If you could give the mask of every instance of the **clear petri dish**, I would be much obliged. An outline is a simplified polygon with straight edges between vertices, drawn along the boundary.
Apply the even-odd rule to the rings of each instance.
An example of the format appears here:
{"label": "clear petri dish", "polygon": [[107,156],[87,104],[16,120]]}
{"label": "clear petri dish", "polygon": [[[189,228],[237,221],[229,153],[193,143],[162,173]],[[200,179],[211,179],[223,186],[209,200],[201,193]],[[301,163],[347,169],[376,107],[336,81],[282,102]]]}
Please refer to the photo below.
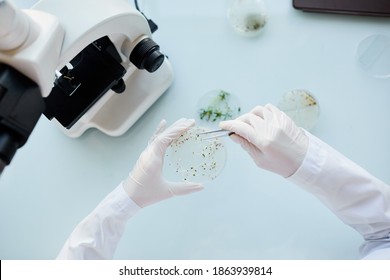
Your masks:
{"label": "clear petri dish", "polygon": [[241,35],[250,37],[257,36],[263,29],[267,22],[267,17],[265,5],[263,0],[233,0],[229,7],[227,16],[230,23],[233,28],[237,33]]}
{"label": "clear petri dish", "polygon": [[225,166],[227,158],[226,146],[221,138],[203,139],[206,138],[198,133],[207,131],[207,129],[203,127],[195,127],[187,131],[169,146],[166,153],[166,157],[167,163],[163,166],[167,167],[164,171],[166,178],[173,180],[180,180],[196,182],[203,182],[213,180],[221,173]]}
{"label": "clear petri dish", "polygon": [[360,68],[372,76],[378,78],[390,78],[390,37],[383,35],[371,35],[362,40],[359,44],[357,49],[356,58]]}
{"label": "clear petri dish", "polygon": [[228,120],[233,119],[239,116],[241,112],[241,108],[239,104],[238,98],[234,95],[224,90],[218,89],[220,90],[212,90],[203,95],[198,102],[197,107],[197,118],[199,123],[205,126],[211,126],[216,127],[220,121]]}
{"label": "clear petri dish", "polygon": [[295,89],[297,90],[292,90],[286,93],[281,100],[278,105],[279,109],[286,113],[296,124],[296,125],[305,129],[309,131],[313,129],[317,123],[319,118],[320,110],[319,104],[316,98],[308,90],[300,89]]}

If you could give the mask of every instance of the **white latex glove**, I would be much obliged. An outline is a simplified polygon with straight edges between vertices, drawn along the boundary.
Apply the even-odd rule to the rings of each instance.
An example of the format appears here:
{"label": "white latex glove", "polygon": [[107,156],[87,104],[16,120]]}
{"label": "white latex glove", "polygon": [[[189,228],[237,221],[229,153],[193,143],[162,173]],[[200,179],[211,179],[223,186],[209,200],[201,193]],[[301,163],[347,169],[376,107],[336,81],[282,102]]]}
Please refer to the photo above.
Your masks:
{"label": "white latex glove", "polygon": [[284,177],[288,177],[295,173],[301,164],[306,154],[308,147],[308,137],[301,128],[297,127],[293,121],[288,116],[273,105],[267,104],[265,107],[258,106],[248,113],[241,116],[234,120],[224,121],[219,124],[221,128],[235,133],[230,137],[236,142],[240,144],[249,154],[259,167],[278,174]]}
{"label": "white latex glove", "polygon": [[163,178],[163,165],[165,153],[171,142],[177,139],[187,130],[194,125],[195,121],[190,119],[180,119],[166,129],[166,121],[162,119],[155,133],[150,140],[147,147],[140,156],[128,178],[123,183],[123,188],[132,200],[141,207],[144,207],[163,200],[167,199],[176,195],[183,195],[202,190],[203,186],[197,183],[187,182],[169,182]]}

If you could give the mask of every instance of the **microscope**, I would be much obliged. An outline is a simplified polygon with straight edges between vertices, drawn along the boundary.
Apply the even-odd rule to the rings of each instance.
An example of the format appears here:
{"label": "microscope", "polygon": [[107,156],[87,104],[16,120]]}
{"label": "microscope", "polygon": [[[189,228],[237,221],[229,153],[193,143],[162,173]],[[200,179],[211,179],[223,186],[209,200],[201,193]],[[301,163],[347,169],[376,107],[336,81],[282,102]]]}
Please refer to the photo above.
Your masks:
{"label": "microscope", "polygon": [[41,0],[30,9],[19,10],[7,0],[0,0],[0,173],[11,161],[17,150],[24,145],[42,114],[57,125],[69,137],[80,137],[88,128],[95,128],[110,136],[119,136],[126,132],[169,87],[173,79],[172,67],[166,56],[160,52],[160,47],[152,38],[152,34],[158,27],[125,0]]}

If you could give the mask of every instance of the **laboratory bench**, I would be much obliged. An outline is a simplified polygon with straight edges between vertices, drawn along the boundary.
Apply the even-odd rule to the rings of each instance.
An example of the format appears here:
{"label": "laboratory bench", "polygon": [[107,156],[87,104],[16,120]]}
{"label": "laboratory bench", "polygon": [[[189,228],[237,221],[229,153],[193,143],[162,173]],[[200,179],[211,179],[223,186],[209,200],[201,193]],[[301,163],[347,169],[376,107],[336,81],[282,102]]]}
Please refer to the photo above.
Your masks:
{"label": "laboratory bench", "polygon": [[[53,259],[77,224],[111,191],[128,175],[161,119],[166,119],[169,124],[182,117],[198,119],[197,104],[203,95],[211,90],[222,89],[235,95],[239,100],[242,112],[247,112],[257,105],[271,103],[277,105],[285,93],[295,89],[308,89],[318,100],[320,111],[318,122],[311,132],[385,182],[390,183],[390,109],[390,77],[377,77],[360,67],[357,58],[358,45],[366,38],[373,35],[390,36],[390,18],[310,13],[295,10],[290,0],[266,1],[268,21],[259,35],[254,37],[243,36],[234,31],[228,20],[227,13],[230,2],[223,0],[208,1],[148,0],[140,1],[140,7],[147,16],[157,23],[159,28],[152,36],[171,62],[174,73],[174,81],[168,89],[125,134],[117,137],[111,137],[95,129],[88,130],[79,138],[70,138],[43,116],[39,121],[25,146],[21,148],[0,178],[0,259]],[[344,224],[316,198],[285,179],[257,167],[249,156],[236,144],[226,138],[227,160],[225,168],[215,180],[205,182],[203,191],[186,196],[175,197],[143,209],[129,220],[114,257],[120,259],[356,259],[363,240],[359,234]],[[37,1],[14,0],[15,5],[26,9]]]}

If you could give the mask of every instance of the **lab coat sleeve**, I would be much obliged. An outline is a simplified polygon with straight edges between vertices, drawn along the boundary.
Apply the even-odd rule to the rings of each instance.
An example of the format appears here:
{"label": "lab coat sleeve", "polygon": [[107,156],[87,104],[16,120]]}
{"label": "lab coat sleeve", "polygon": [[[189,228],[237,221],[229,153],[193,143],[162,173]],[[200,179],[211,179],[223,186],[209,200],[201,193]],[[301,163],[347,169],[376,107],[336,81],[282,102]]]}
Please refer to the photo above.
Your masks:
{"label": "lab coat sleeve", "polygon": [[57,259],[112,259],[114,253],[118,243],[124,231],[126,222],[139,211],[140,207],[130,199],[124,190],[121,184],[105,197],[91,213],[78,224],[69,237],[57,257]]}
{"label": "lab coat sleeve", "polygon": [[352,227],[364,237],[365,243],[360,247],[361,258],[390,259],[390,186],[381,181],[322,141],[309,133],[306,132],[309,137],[309,147],[305,158],[299,169],[288,179],[317,197],[337,216],[346,224]]}

